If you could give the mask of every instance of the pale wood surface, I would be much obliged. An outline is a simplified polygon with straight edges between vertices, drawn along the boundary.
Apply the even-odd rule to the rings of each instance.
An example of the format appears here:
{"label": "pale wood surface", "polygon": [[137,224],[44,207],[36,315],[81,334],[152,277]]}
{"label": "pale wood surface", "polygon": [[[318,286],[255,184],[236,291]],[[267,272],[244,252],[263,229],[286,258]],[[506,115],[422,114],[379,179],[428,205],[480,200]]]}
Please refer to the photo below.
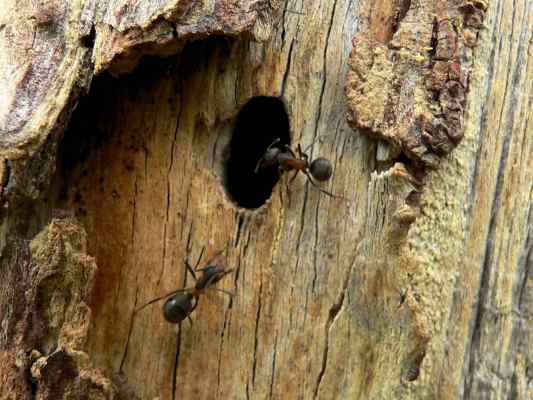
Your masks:
{"label": "pale wood surface", "polygon": [[[242,39],[212,38],[185,46],[183,52],[164,61],[146,60],[133,73],[116,80],[104,75],[93,79],[90,95],[80,103],[60,148],[58,166],[51,185],[21,185],[41,180],[37,166],[47,171],[56,159],[44,163],[16,161],[50,149],[66,121],[56,119],[70,110],[68,95],[56,97],[55,114],[33,109],[29,114],[38,128],[2,134],[2,180],[4,197],[16,192],[25,202],[9,203],[2,216],[2,236],[0,368],[1,398],[30,398],[31,386],[25,379],[31,367],[38,398],[54,398],[51,389],[70,394],[91,393],[91,398],[114,397],[171,398],[172,368],[178,347],[177,398],[455,399],[460,398],[527,399],[533,397],[532,281],[533,101],[533,7],[530,1],[491,1],[472,56],[464,120],[464,138],[417,187],[390,162],[376,162],[377,142],[347,125],[344,88],[348,56],[368,4],[362,2],[317,0],[280,5],[306,15],[280,11],[270,27],[256,28],[248,21],[240,31],[265,42]],[[236,114],[252,96],[279,96],[287,106],[293,143],[305,146],[323,134],[310,153],[327,157],[334,162],[333,180],[324,187],[349,199],[332,199],[318,192],[301,175],[286,190],[286,176],[280,181],[267,204],[255,212],[235,207],[224,188],[225,165]],[[221,294],[209,293],[192,316],[194,324],[183,323],[179,332],[163,320],[159,305],[144,310],[132,324],[132,309],[149,299],[192,282],[185,278],[184,257],[195,261],[204,245],[211,253],[228,245],[228,263],[237,270],[217,285],[236,293],[231,303]],[[33,286],[50,293],[81,293],[73,300],[46,296],[37,310],[86,316],[85,300],[91,308],[90,328],[84,317],[69,325],[55,319],[47,324],[56,327],[43,339],[30,323],[38,319]],[[72,378],[72,370],[56,368],[58,354],[71,360],[75,374],[86,374],[82,386],[54,386],[51,371]],[[70,94],[77,76],[91,77],[91,72],[62,72],[53,84]],[[60,275],[57,286],[45,284],[27,271],[46,271],[50,268],[74,272]],[[97,265],[90,303],[82,287],[67,285],[65,276],[88,273],[82,286],[91,289],[93,265]],[[86,234],[71,219],[50,221],[63,208],[78,219]],[[113,42],[104,31],[97,31],[95,47]],[[170,41],[154,48],[174,52],[183,45]],[[50,338],[59,337],[60,351],[51,358]],[[57,248],[66,248],[66,258],[43,257]],[[126,14],[142,27],[143,14]],[[15,240],[16,234],[29,239],[41,232],[31,243]],[[150,44],[151,27],[140,42]],[[114,72],[122,71],[119,57]]]}

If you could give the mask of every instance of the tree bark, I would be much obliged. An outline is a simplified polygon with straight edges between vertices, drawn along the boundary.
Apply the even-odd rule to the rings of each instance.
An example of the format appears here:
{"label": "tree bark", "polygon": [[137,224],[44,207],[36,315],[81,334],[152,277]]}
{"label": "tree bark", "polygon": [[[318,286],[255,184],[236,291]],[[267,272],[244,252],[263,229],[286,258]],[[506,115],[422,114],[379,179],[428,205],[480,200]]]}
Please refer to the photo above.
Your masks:
{"label": "tree bark", "polygon": [[[58,0],[45,3],[8,1],[0,15],[0,105],[0,219],[0,397],[5,399],[110,398],[171,399],[175,380],[175,398],[463,399],[533,398],[532,298],[533,88],[533,7],[530,1],[347,1],[208,1],[124,2]],[[159,302],[134,315],[134,310],[157,296],[195,284],[185,269],[184,258],[195,264],[205,246],[201,265],[222,248],[233,272],[215,285],[236,294],[233,299],[214,291],[202,295],[191,324],[171,325],[163,317]],[[322,155],[333,162],[333,178],[320,187],[340,197],[330,197],[316,189],[304,175],[283,174],[271,191],[266,174],[252,173],[261,153],[277,137],[294,148],[300,143],[313,159]]]}

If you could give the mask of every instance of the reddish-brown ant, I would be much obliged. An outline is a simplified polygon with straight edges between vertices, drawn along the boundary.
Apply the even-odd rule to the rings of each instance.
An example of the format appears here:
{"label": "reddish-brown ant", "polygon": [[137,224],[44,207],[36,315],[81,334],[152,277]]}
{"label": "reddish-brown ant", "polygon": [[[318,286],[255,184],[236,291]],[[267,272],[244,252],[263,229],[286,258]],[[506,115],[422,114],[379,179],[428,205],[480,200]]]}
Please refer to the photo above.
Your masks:
{"label": "reddish-brown ant", "polygon": [[[186,318],[192,323],[190,316],[197,306],[200,297],[207,290],[212,290],[221,292],[233,297],[233,293],[219,288],[211,287],[234,269],[227,269],[227,262],[222,251],[217,252],[214,257],[210,259],[205,267],[198,269],[198,266],[204,252],[205,248],[203,248],[193,270],[187,259],[184,260],[186,268],[193,277],[195,281],[195,286],[188,288],[178,289],[159,297],[153,299],[134,310],[133,318],[140,311],[150,305],[160,300],[167,299],[163,306],[163,314],[165,319],[170,323],[179,324]],[[173,372],[172,398],[175,399],[176,387],[177,361],[176,355]],[[121,364],[121,369],[126,357],[126,351]],[[196,272],[201,272],[201,276],[197,277]]]}
{"label": "reddish-brown ant", "polygon": [[281,171],[296,171],[291,179],[291,183],[300,171],[304,173],[312,185],[324,194],[335,198],[340,197],[329,192],[319,187],[315,181],[323,182],[329,180],[332,175],[333,168],[330,161],[322,157],[317,158],[310,163],[309,157],[306,153],[302,151],[300,144],[298,144],[297,149],[298,155],[287,145],[285,145],[285,150],[275,146],[281,141],[279,137],[269,145],[261,159],[258,162],[255,169],[256,174],[260,169],[273,166],[278,166]]}
{"label": "reddish-brown ant", "polygon": [[[226,260],[221,251],[216,254],[208,263],[206,267],[199,269],[197,267],[201,259],[204,250],[203,249],[193,270],[187,259],[184,261],[187,269],[191,274],[196,282],[194,287],[188,288],[178,289],[164,295],[151,300],[134,311],[135,314],[149,305],[166,298],[168,298],[163,306],[163,313],[165,318],[168,322],[177,324],[188,318],[191,323],[190,315],[196,308],[198,304],[199,298],[206,290],[215,290],[226,294],[231,297],[233,294],[223,289],[211,287],[225,276],[234,269],[227,269],[227,265]],[[197,277],[195,271],[203,273],[199,278]]]}

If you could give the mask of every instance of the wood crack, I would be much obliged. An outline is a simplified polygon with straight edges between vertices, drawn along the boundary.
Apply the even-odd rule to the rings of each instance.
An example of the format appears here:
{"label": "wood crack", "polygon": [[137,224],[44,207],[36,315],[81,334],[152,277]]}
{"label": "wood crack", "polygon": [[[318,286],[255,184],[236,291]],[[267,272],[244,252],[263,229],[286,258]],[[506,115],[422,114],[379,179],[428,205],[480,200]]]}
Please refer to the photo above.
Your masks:
{"label": "wood crack", "polygon": [[[301,245],[301,241],[305,224],[305,215],[308,197],[308,187],[306,183],[306,189],[304,193],[304,197],[303,201],[302,210],[300,218],[300,229],[297,241],[299,249]],[[297,259],[296,266],[298,265],[299,257],[299,255],[297,255]]]}
{"label": "wood crack", "polygon": [[273,354],[272,367],[272,371],[269,389],[269,399],[273,399],[273,391],[275,378],[276,366],[277,347],[278,341],[278,336],[277,333],[275,338],[274,345]]}
{"label": "wood crack", "polygon": [[224,322],[223,327],[221,331],[217,365],[217,387],[216,391],[218,396],[220,393],[220,380],[221,368],[222,356],[224,341],[225,334],[227,325],[229,325],[230,321],[228,318],[228,313],[231,311],[233,299],[230,300],[228,307],[225,311],[224,316]]}
{"label": "wood crack", "polygon": [[[490,94],[493,90],[494,76],[494,65],[496,46],[492,46],[491,55],[489,58],[489,62],[487,66],[487,76],[492,78],[487,78],[487,84],[483,98],[487,99],[490,98]],[[479,166],[482,160],[485,141],[485,135],[479,135],[478,142],[476,148],[476,156],[473,169],[472,168],[471,181],[473,181],[479,174]],[[480,127],[479,128],[480,132],[488,132],[488,120],[485,118],[481,118],[479,123]],[[469,194],[469,200],[471,204],[475,201],[476,193],[476,186],[473,184]],[[483,103],[480,115],[486,115],[485,107],[487,106]],[[496,38],[494,30],[490,42],[495,43]]]}
{"label": "wood crack", "polygon": [[157,282],[157,286],[159,286],[165,270],[166,253],[167,241],[167,228],[169,220],[170,198],[171,188],[170,177],[174,163],[174,159],[175,147],[177,140],[178,133],[179,129],[182,110],[181,103],[178,114],[177,112],[176,125],[172,141],[170,148],[170,157],[169,166],[167,170],[166,179],[166,185],[167,189],[166,198],[166,215],[163,227],[163,244],[161,266],[161,271]]}
{"label": "wood crack", "polygon": [[313,248],[313,265],[314,273],[312,283],[312,292],[315,293],[315,287],[319,272],[318,269],[318,248],[319,244],[318,239],[319,233],[318,235],[319,229],[319,220],[320,200],[321,196],[318,194],[317,204],[315,210],[315,238],[314,236],[315,242]]}
{"label": "wood crack", "polygon": [[282,80],[281,91],[280,89],[281,96],[283,96],[285,92],[286,83],[288,76],[290,72],[292,57],[293,47],[294,43],[294,39],[292,39],[290,44],[287,62],[286,65]]}
{"label": "wood crack", "polygon": [[254,340],[253,362],[252,367],[252,386],[255,386],[256,373],[257,361],[258,346],[259,336],[259,325],[261,313],[262,303],[263,287],[262,276],[259,284],[258,305],[255,319]]}
{"label": "wood crack", "polygon": [[[528,211],[528,216],[527,220],[530,221],[530,228],[528,232],[524,247],[524,256],[523,263],[524,276],[521,280],[521,287],[519,291],[518,300],[518,307],[521,313],[526,291],[527,283],[529,279],[529,275],[533,266],[532,262],[533,260],[533,243],[531,243],[531,236],[533,231],[532,216],[532,209],[531,204]],[[533,187],[530,191],[530,198],[532,198],[533,192]]]}
{"label": "wood crack", "polygon": [[[492,202],[491,211],[491,215],[483,260],[478,297],[472,333],[470,343],[469,368],[465,378],[465,392],[468,399],[471,394],[475,370],[478,366],[476,360],[476,353],[480,339],[482,322],[484,315],[488,293],[490,289],[490,279],[492,271],[492,258],[496,228],[496,219],[502,200],[502,194],[506,164],[509,154],[510,142],[514,132],[510,129],[504,139],[498,170],[495,189],[494,190],[495,194]],[[500,123],[503,115],[500,112]]]}
{"label": "wood crack", "polygon": [[331,330],[333,326],[335,321],[340,314],[344,305],[344,301],[346,296],[349,280],[352,270],[354,263],[352,263],[352,267],[348,269],[343,285],[338,301],[333,304],[329,310],[328,319],[325,326],[325,344],[323,352],[321,369],[317,378],[314,393],[314,399],[318,398],[320,388],[327,365],[329,350],[329,341]]}
{"label": "wood crack", "polygon": [[[323,54],[323,71],[324,75],[321,90],[319,97],[319,104],[317,116],[315,120],[315,133],[313,138],[313,142],[317,138],[318,134],[319,124],[322,114],[323,105],[323,101],[327,79],[327,54],[328,46],[332,28],[337,4],[337,0],[334,0],[331,17],[329,22]],[[313,155],[313,146],[311,150],[311,155]]]}
{"label": "wood crack", "polygon": [[182,331],[182,326],[181,322],[178,326],[177,341],[176,346],[176,350],[174,362],[174,366],[172,380],[172,399],[174,400],[176,399],[177,377],[177,371],[179,367],[179,363],[181,347]]}

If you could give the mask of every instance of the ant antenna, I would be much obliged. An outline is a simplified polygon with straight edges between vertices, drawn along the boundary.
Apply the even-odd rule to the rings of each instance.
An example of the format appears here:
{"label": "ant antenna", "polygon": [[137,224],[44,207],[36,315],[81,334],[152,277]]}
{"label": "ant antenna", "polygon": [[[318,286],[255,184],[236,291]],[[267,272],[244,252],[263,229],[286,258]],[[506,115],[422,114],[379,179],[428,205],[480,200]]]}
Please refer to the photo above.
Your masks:
{"label": "ant antenna", "polygon": [[213,287],[207,287],[203,290],[212,290],[220,292],[225,294],[231,297],[232,299],[235,295],[235,294],[227,290],[219,288]]}
{"label": "ant antenna", "polygon": [[197,278],[195,272],[202,258],[203,254],[205,250],[205,245],[202,249],[200,254],[195,265],[194,270],[192,267],[189,262],[187,256],[184,260],[184,263],[188,271],[190,272],[196,282]]}
{"label": "ant antenna", "polygon": [[[230,246],[230,242],[229,240],[226,244],[226,246],[220,250],[219,250],[207,261],[209,262],[213,261],[215,258],[224,253],[227,253],[227,251]],[[195,271],[202,271],[206,270],[208,266],[202,268],[198,268],[198,266],[199,262],[198,261],[195,267]],[[202,252],[202,254],[205,247],[205,245],[202,251]],[[231,271],[234,269],[231,269],[227,271]]]}
{"label": "ant antenna", "polygon": [[281,139],[280,138],[276,138],[267,148],[267,151],[271,149],[274,145],[281,141]]}
{"label": "ant antenna", "polygon": [[195,273],[196,269],[193,270],[191,266],[188,261],[189,260],[184,260],[185,264],[185,265],[187,269],[191,274],[196,281],[197,279],[196,275]]}
{"label": "ant antenna", "polygon": [[166,294],[162,296],[157,297],[149,301],[138,308],[134,310],[134,314],[135,314],[145,308],[149,305],[178,293],[190,291],[190,289],[186,288],[185,289],[181,289],[175,290]]}
{"label": "ant antenna", "polygon": [[[197,270],[197,268],[201,260],[205,250],[205,246],[203,246],[200,254],[195,265],[195,270]],[[193,275],[194,277],[194,274]]]}
{"label": "ant antenna", "polygon": [[320,136],[316,136],[308,146],[304,149],[303,153],[307,153],[312,146],[318,141],[322,138],[328,135],[318,135]]}

